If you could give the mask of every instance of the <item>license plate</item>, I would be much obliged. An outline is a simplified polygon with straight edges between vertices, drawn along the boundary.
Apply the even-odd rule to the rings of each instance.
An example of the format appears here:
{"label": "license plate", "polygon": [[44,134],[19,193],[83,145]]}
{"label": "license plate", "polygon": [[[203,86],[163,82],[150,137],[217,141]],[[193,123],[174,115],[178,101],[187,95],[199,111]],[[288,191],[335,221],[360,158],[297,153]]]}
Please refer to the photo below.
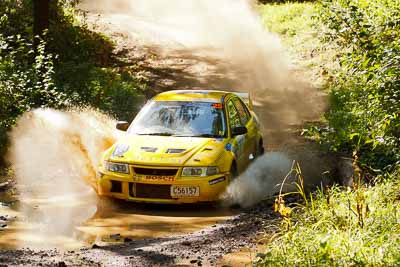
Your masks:
{"label": "license plate", "polygon": [[171,196],[174,197],[195,197],[199,196],[200,190],[201,189],[197,186],[171,186]]}

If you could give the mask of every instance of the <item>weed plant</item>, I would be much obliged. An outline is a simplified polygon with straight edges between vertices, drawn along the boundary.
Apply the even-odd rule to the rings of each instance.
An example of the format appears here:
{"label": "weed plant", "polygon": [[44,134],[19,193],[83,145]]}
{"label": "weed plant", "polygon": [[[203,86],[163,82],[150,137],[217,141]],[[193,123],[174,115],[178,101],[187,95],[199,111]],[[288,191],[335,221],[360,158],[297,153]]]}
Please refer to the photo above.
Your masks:
{"label": "weed plant", "polygon": [[275,210],[280,213],[283,219],[280,225],[280,234],[267,244],[265,253],[259,253],[254,266],[395,266],[400,264],[400,202],[399,184],[400,168],[377,185],[373,187],[358,184],[353,188],[345,190],[336,186],[329,188],[322,188],[311,194],[305,193],[302,183],[301,173],[297,165],[297,171],[299,175],[298,192],[303,198],[303,202],[292,207],[285,206],[281,200],[283,196],[279,195],[276,202],[281,203],[280,208]]}

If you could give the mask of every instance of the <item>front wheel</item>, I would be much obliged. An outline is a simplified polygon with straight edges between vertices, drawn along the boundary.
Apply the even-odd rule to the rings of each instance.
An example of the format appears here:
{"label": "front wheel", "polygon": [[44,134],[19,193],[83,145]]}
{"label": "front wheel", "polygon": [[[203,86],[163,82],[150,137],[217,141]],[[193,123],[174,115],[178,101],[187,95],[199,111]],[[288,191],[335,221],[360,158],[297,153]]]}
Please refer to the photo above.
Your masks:
{"label": "front wheel", "polygon": [[257,149],[256,157],[257,156],[258,157],[263,155],[265,151],[263,144],[263,140],[261,139],[258,144]]}
{"label": "front wheel", "polygon": [[235,162],[232,162],[232,164],[230,170],[230,181],[228,182],[231,182],[237,178],[238,177],[238,173],[237,168]]}
{"label": "front wheel", "polygon": [[103,196],[99,196],[98,194],[97,199],[97,208],[96,215],[100,216],[100,217],[104,215],[104,214],[108,214],[114,205],[113,201],[114,200],[109,197]]}

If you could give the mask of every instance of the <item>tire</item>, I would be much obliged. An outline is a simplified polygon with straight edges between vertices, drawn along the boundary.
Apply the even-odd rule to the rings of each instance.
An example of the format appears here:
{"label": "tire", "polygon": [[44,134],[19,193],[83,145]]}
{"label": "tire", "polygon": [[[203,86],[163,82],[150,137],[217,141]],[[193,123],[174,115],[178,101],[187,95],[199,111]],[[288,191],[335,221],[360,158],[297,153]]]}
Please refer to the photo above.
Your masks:
{"label": "tire", "polygon": [[262,156],[265,152],[265,150],[263,145],[263,141],[261,138],[260,140],[257,147],[257,157]]}
{"label": "tire", "polygon": [[236,165],[235,161],[234,163],[233,161],[230,169],[230,182],[234,180],[238,177],[238,173]]}

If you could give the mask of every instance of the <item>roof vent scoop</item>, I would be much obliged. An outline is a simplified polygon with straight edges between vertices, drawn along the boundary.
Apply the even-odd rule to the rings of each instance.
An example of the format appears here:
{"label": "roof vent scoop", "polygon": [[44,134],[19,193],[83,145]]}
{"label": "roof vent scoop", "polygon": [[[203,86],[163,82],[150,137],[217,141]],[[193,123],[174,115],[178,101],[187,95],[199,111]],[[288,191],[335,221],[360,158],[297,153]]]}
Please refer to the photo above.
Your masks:
{"label": "roof vent scoop", "polygon": [[153,147],[141,147],[141,151],[142,150],[146,152],[153,152],[153,153],[157,151],[157,148]]}
{"label": "roof vent scoop", "polygon": [[177,154],[182,153],[187,150],[185,149],[178,149],[174,148],[170,148],[168,149],[167,149],[165,153],[170,154]]}

